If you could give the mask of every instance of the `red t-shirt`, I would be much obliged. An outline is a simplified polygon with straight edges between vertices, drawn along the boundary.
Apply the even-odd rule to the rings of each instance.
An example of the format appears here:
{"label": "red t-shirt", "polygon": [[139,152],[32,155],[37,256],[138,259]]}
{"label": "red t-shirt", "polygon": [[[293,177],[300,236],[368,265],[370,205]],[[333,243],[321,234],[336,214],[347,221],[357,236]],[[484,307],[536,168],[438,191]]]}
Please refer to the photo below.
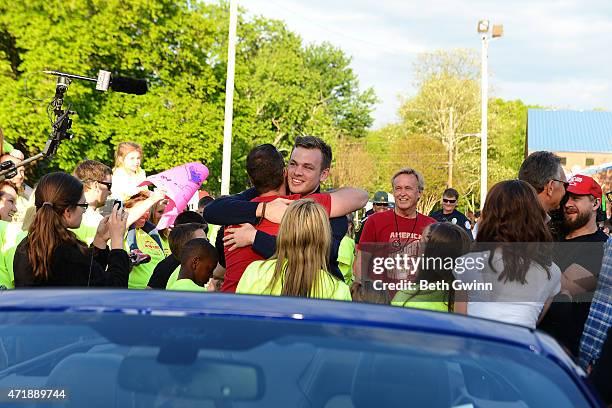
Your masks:
{"label": "red t-shirt", "polygon": [[402,245],[408,242],[419,240],[424,229],[429,225],[436,222],[436,220],[428,216],[418,213],[416,218],[410,219],[396,215],[394,210],[390,210],[372,214],[368,217],[363,228],[359,243],[391,243],[399,241]]}
{"label": "red t-shirt", "polygon": [[[410,219],[396,215],[394,210],[371,214],[366,220],[357,249],[370,254],[368,265],[361,264],[362,279],[382,279],[387,282],[397,282],[414,279],[415,270],[403,266],[399,269],[393,268],[389,269],[385,268],[386,273],[382,275],[375,273],[371,263],[373,258],[393,258],[406,254],[412,257],[418,253],[418,243],[425,228],[437,220],[422,214],[417,214],[416,218]],[[388,290],[391,300],[396,292]],[[367,262],[367,258],[362,258],[362,262]]]}
{"label": "red t-shirt", "polygon": [[[230,251],[225,246],[224,251],[226,263],[226,270],[223,284],[221,288],[221,292],[235,292],[238,283],[247,266],[251,263],[258,260],[263,260],[264,258],[253,250],[251,245]],[[301,198],[309,198],[322,205],[329,216],[331,211],[331,197],[329,193],[318,193],[303,197],[298,194],[283,196],[267,196],[254,198],[251,202],[270,202],[277,198],[283,198],[291,200],[297,200]],[[279,228],[279,224],[274,223],[264,218],[255,228],[260,231],[276,236]]]}

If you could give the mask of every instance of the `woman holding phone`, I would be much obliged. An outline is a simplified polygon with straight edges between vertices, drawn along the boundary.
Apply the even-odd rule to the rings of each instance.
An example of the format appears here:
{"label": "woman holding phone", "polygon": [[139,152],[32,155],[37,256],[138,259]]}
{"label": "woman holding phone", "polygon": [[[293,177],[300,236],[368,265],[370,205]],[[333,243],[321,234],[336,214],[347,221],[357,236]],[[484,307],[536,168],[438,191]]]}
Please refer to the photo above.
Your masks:
{"label": "woman holding phone", "polygon": [[[44,175],[38,184],[35,194],[35,202],[36,214],[28,232],[28,236],[18,245],[14,260],[14,273],[15,287],[72,286],[98,286],[127,287],[130,268],[130,262],[127,254],[123,249],[123,241],[126,229],[127,214],[117,206],[112,211],[111,215],[103,218],[99,225],[91,247],[80,241],[71,229],[79,227],[84,213],[88,206],[83,193],[83,184],[76,178],[61,171]],[[105,245],[110,239],[110,249]]]}

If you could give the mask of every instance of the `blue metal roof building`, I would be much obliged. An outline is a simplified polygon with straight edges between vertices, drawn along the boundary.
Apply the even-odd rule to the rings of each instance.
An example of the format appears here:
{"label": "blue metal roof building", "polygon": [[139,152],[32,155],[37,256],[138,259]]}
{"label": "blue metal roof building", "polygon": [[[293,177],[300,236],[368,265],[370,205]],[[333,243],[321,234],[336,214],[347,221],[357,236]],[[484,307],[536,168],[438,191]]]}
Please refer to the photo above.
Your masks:
{"label": "blue metal roof building", "polygon": [[529,109],[527,125],[527,152],[542,150],[561,152],[612,153],[612,112],[593,111],[546,110],[540,109]]}

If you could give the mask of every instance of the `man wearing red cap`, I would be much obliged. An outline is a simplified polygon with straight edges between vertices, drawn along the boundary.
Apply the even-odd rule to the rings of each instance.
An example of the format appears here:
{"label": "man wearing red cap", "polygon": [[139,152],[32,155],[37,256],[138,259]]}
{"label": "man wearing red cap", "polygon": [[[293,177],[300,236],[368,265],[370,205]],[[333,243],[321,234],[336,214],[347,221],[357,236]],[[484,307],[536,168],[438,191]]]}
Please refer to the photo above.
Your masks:
{"label": "man wearing red cap", "polygon": [[561,292],[565,297],[565,302],[556,302],[552,305],[544,319],[540,328],[548,332],[577,356],[580,338],[589,310],[592,294],[595,290],[603,256],[603,244],[608,238],[606,234],[597,227],[596,219],[597,213],[601,205],[602,190],[598,183],[589,176],[581,175],[575,175],[569,181],[567,189],[568,198],[563,208],[564,214],[564,227],[567,232],[563,241],[568,244],[561,244],[556,252],[555,261],[562,271]]}
{"label": "man wearing red cap", "polygon": [[565,241],[594,242],[604,242],[608,239],[604,232],[599,230],[596,223],[597,212],[601,205],[602,194],[602,190],[598,183],[591,177],[583,175],[575,175],[570,179],[567,191],[569,197],[564,207],[564,211],[565,225],[568,231]]}

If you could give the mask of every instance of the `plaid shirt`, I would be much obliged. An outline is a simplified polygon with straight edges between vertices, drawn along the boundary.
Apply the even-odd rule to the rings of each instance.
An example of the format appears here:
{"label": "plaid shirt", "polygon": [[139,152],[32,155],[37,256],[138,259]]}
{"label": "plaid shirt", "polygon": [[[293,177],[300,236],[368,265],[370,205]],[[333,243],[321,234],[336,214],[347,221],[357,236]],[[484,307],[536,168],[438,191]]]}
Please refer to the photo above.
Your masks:
{"label": "plaid shirt", "polygon": [[598,285],[592,301],[588,318],[585,324],[580,344],[580,363],[583,368],[595,363],[599,357],[601,350],[609,329],[612,323],[612,237],[605,244],[604,254],[601,271],[598,280]]}

